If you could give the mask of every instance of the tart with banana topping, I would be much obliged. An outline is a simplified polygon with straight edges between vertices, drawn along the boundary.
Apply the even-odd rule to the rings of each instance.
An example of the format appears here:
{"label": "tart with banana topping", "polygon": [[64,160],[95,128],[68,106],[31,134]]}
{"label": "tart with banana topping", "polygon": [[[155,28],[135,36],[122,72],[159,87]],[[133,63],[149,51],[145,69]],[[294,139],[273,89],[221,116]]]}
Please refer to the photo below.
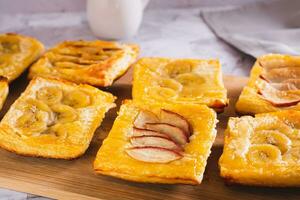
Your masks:
{"label": "tart with banana topping", "polygon": [[204,105],[196,105],[188,104],[184,105],[176,104],[139,104],[130,100],[126,100],[121,107],[117,118],[108,136],[104,141],[100,149],[97,154],[94,166],[96,173],[138,182],[161,183],[176,184],[174,183],[195,184],[200,184],[202,180],[208,156],[216,135],[215,128],[217,121],[215,112],[211,109]]}
{"label": "tart with banana topping", "polygon": [[258,114],[254,117],[250,116],[245,116],[238,118],[230,118],[227,129],[225,132],[225,139],[224,150],[219,162],[221,174],[228,183],[236,183],[248,185],[268,186],[277,187],[300,186],[300,111],[280,111],[263,114]]}
{"label": "tart with banana topping", "polygon": [[0,122],[0,146],[5,149],[23,155],[51,158],[70,159],[75,158],[83,154],[88,147],[96,129],[100,124],[106,112],[111,108],[115,106],[114,102],[115,97],[109,93],[100,90],[88,85],[78,85],[65,81],[38,77],[32,80],[27,88],[13,104]]}
{"label": "tart with banana topping", "polygon": [[300,56],[294,56],[274,54],[270,54],[258,58],[251,71],[250,79],[248,83],[244,88],[236,105],[236,109],[239,113],[246,114],[252,114],[270,112],[282,110],[300,110]]}
{"label": "tart with banana topping", "polygon": [[132,63],[136,60],[139,50],[138,45],[127,44],[123,44],[115,42],[102,41],[98,40],[94,41],[81,41],[67,41],[59,44],[47,51],[30,69],[29,78],[32,78],[36,76],[65,79],[77,83],[84,83],[96,86],[108,86],[112,85],[113,81],[125,73]]}
{"label": "tart with banana topping", "polygon": [[223,83],[220,63],[216,60],[177,59],[158,58],[141,58],[134,66],[133,97],[133,101],[144,102],[164,102],[180,104],[192,103],[197,104],[204,104],[214,109],[218,112],[222,112],[227,104],[228,104],[227,93]]}
{"label": "tart with banana topping", "polygon": [[43,44],[36,39],[18,34],[12,33],[8,33],[4,34],[0,34],[0,76],[6,77],[9,83],[15,79],[20,76],[23,71],[27,68],[36,60],[40,57],[44,50]]}

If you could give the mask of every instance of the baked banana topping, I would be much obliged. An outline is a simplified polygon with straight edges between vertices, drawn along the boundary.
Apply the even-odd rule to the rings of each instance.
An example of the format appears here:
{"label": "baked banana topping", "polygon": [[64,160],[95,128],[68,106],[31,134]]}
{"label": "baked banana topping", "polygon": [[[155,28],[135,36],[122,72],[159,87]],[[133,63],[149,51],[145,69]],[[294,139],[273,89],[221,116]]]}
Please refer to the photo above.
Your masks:
{"label": "baked banana topping", "polygon": [[85,83],[97,86],[108,86],[112,85],[113,81],[125,73],[126,71],[135,60],[139,51],[138,45],[123,44],[105,41],[96,40],[94,41],[68,41],[60,43],[46,52],[43,57],[38,60],[30,69],[29,78],[32,78],[37,76],[55,78],[59,78],[71,81],[77,83]]}
{"label": "baked banana topping", "polygon": [[35,39],[30,37],[17,34],[13,33],[9,33],[5,34],[0,34],[0,76],[6,77],[8,80],[10,82],[20,76],[23,71],[27,68],[36,60],[40,57],[44,50],[44,47],[42,43]]}
{"label": "baked banana topping", "polygon": [[57,104],[58,103],[62,100],[63,96],[63,92],[60,88],[56,87],[44,87],[39,90],[36,95],[37,99],[42,101],[49,105],[53,104]]}
{"label": "baked banana topping", "polygon": [[300,142],[299,126],[300,124],[300,111],[279,111],[266,114],[259,114],[254,117],[246,116],[239,118],[230,118],[227,129],[225,132],[225,141],[223,153],[219,161],[219,165],[221,170],[221,176],[229,182],[251,185],[278,186],[300,186],[300,175],[296,172],[300,167],[300,150],[299,152]]}
{"label": "baked banana topping", "polygon": [[88,85],[78,85],[69,82],[52,79],[37,78],[32,80],[27,88],[11,107],[0,123],[0,146],[8,150],[24,155],[69,159],[77,157],[84,153],[88,146],[92,138],[94,132],[101,122],[106,111],[115,106],[114,101],[115,98],[110,94]]}
{"label": "baked banana topping", "polygon": [[134,101],[143,102],[163,102],[180,104],[193,103],[207,105],[219,112],[223,111],[224,107],[228,104],[227,93],[223,83],[220,64],[218,60],[207,60],[185,59],[152,58],[141,58],[134,66],[134,72],[133,89],[132,93]]}

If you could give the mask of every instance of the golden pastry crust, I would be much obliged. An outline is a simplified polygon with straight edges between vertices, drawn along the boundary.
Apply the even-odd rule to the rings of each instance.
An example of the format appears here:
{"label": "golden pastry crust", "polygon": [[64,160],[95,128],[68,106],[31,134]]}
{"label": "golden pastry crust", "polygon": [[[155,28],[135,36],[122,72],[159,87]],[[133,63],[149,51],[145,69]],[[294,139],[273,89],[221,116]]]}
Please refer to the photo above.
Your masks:
{"label": "golden pastry crust", "polygon": [[115,97],[109,93],[100,90],[88,85],[78,85],[65,81],[38,77],[32,80],[25,91],[21,95],[13,104],[0,123],[0,146],[5,149],[22,155],[63,159],[73,159],[83,154],[88,147],[96,129],[100,124],[106,112],[111,108],[115,106],[114,102]]}
{"label": "golden pastry crust", "polygon": [[0,76],[0,110],[1,110],[4,104],[6,99],[9,92],[9,87],[7,78],[3,77]]}
{"label": "golden pastry crust", "polygon": [[228,104],[227,93],[223,83],[220,63],[216,60],[177,59],[159,58],[141,58],[134,66],[133,97],[134,101],[143,102],[164,102],[184,104],[189,103],[204,104],[214,109],[219,112],[223,111],[225,106]]}
{"label": "golden pastry crust", "polygon": [[44,50],[44,47],[42,43],[35,39],[30,37],[17,34],[13,33],[8,33],[4,34],[0,34],[0,76],[3,76],[7,78],[9,82],[13,81],[15,79],[20,76],[23,71],[28,67],[36,60],[40,57]]}
{"label": "golden pastry crust", "polygon": [[[121,107],[117,118],[108,136],[104,141],[100,149],[97,154],[94,164],[95,173],[117,177],[123,179],[139,182],[175,184],[175,183],[192,184],[200,184],[202,179],[206,164],[206,161],[211,151],[210,150],[214,141],[216,134],[215,128],[217,121],[215,112],[204,105],[185,105],[161,103],[162,104],[139,104],[127,100]],[[129,139],[132,135],[134,121],[141,110],[149,110],[158,115],[162,108],[175,112],[187,119],[191,126],[193,134],[190,138],[190,142],[184,146],[184,156],[177,160],[172,161],[168,163],[150,163],[137,160],[131,157],[125,152],[129,145]]]}
{"label": "golden pastry crust", "polygon": [[108,86],[112,85],[113,81],[125,73],[130,66],[136,59],[138,55],[139,49],[137,45],[122,44],[115,42],[102,41],[98,40],[94,41],[83,41],[67,41],[59,44],[46,52],[43,57],[38,60],[30,69],[29,78],[32,78],[36,76],[60,78],[77,83],[84,83],[97,86]]}
{"label": "golden pastry crust", "polygon": [[[274,54],[270,54],[258,58],[253,67],[251,71],[250,78],[247,84],[244,88],[236,104],[236,112],[243,114],[253,114],[271,112],[283,110],[300,110],[300,106],[299,102],[300,98],[300,88],[298,88],[300,81],[300,72],[298,76],[298,72],[300,71],[300,56],[294,56]],[[264,97],[261,91],[263,89],[268,89],[269,93],[267,98]],[[269,99],[274,98],[274,103]],[[268,80],[269,78],[274,80]],[[272,76],[274,77],[267,77]]]}
{"label": "golden pastry crust", "polygon": [[277,187],[300,187],[300,111],[280,111],[265,114],[258,114],[254,117],[248,116],[244,116],[240,118],[230,118],[227,129],[225,132],[225,141],[223,153],[219,161],[219,165],[222,177],[229,183],[237,183],[247,185],[251,185]]}

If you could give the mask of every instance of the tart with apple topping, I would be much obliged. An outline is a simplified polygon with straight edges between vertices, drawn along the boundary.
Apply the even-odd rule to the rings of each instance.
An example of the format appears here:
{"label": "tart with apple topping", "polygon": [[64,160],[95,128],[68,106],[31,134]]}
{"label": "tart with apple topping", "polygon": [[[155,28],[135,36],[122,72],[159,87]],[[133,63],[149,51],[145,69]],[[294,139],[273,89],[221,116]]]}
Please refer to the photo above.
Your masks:
{"label": "tart with apple topping", "polygon": [[14,103],[0,122],[0,146],[5,149],[23,155],[51,158],[70,159],[75,158],[83,154],[88,147],[96,129],[100,124],[106,112],[111,108],[115,106],[114,101],[115,97],[109,93],[103,92],[98,89],[88,85],[78,85],[69,82],[51,79],[37,78],[32,80],[27,88]]}
{"label": "tart with apple topping", "polygon": [[140,182],[161,183],[167,183],[172,184],[176,183],[195,184],[201,183],[207,159],[210,153],[210,149],[216,136],[216,132],[215,128],[217,121],[215,112],[211,109],[204,105],[186,104],[187,105],[175,104],[141,104],[128,100],[126,100],[121,107],[117,118],[108,136],[104,141],[97,154],[94,164],[94,168],[97,173],[116,177],[128,180]]}
{"label": "tart with apple topping", "polygon": [[269,112],[281,110],[300,110],[300,57],[275,54],[270,54],[258,58],[251,72],[250,79],[247,85],[243,90],[236,105],[236,108],[239,113],[247,114],[251,114]]}
{"label": "tart with apple topping", "polygon": [[[182,158],[184,151],[184,146],[189,142],[189,138],[191,135],[188,121],[182,116],[174,112],[168,110],[162,109],[160,112],[160,117],[156,116],[155,114],[150,111],[141,110],[138,115],[134,122],[133,130],[133,134],[130,138],[131,147],[126,150],[126,153],[135,159],[146,162],[166,163]],[[164,152],[163,154],[157,154],[157,151]],[[159,157],[156,155],[160,155]]]}

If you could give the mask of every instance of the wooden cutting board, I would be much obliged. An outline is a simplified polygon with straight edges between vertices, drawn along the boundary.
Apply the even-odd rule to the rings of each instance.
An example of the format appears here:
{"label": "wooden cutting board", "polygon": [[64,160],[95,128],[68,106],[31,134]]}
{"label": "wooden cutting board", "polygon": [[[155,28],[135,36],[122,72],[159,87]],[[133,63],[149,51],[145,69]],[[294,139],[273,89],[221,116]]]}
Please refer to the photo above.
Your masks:
{"label": "wooden cutting board", "polygon": [[[141,199],[179,199],[183,200],[194,199],[243,199],[248,200],[270,199],[274,200],[283,198],[290,199],[300,199],[300,190],[296,189],[277,189],[237,186],[226,186],[223,181],[219,176],[217,161],[222,152],[223,134],[229,116],[235,116],[234,107],[235,102],[242,88],[248,79],[242,77],[226,76],[224,79],[230,100],[230,104],[223,114],[217,115],[220,121],[218,124],[218,135],[206,168],[204,179],[202,184],[197,186],[181,185],[173,185],[145,184],[130,182],[110,177],[97,175],[93,172],[92,163],[98,150],[101,145],[102,141],[107,135],[116,116],[116,112],[118,108],[111,110],[106,116],[100,128],[96,131],[95,136],[90,146],[85,155],[78,159],[70,161],[25,157],[17,155],[0,149],[0,187],[11,189],[15,190],[58,199],[124,199],[128,200]],[[117,105],[119,106],[122,99],[131,98],[131,71],[130,71],[115,83],[113,87],[103,89],[111,92],[118,97]],[[25,88],[28,83],[25,74],[13,83],[10,87],[10,94],[5,106],[0,115],[1,118],[13,102]]]}

